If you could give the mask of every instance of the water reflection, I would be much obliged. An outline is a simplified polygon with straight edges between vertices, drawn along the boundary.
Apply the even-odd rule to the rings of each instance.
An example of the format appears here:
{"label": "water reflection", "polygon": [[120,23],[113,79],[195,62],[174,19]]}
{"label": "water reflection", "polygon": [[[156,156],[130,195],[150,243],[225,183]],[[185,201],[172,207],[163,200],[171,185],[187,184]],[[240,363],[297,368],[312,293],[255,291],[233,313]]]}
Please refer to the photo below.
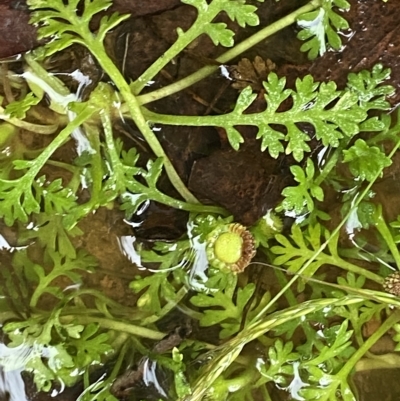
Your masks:
{"label": "water reflection", "polygon": [[0,365],[0,400],[5,401],[28,401],[25,394],[25,385],[22,379],[21,374],[21,369],[19,370],[5,371]]}
{"label": "water reflection", "polygon": [[293,372],[294,376],[292,381],[286,390],[288,391],[293,399],[301,401],[305,399],[299,395],[299,391],[304,388],[308,386],[309,386],[309,384],[302,381],[302,380],[299,373],[299,362],[294,362],[293,365]]}
{"label": "water reflection", "polygon": [[15,401],[28,401],[25,394],[25,384],[21,377],[21,373],[24,369],[26,360],[29,356],[29,348],[22,345],[15,348],[8,348],[5,344],[0,344],[0,400]]}
{"label": "water reflection", "polygon": [[145,385],[150,387],[153,386],[159,394],[161,396],[165,398],[167,398],[167,394],[161,385],[157,377],[156,368],[157,370],[157,364],[156,362],[149,359],[150,358],[145,358],[144,362],[143,363],[143,381]]}
{"label": "water reflection", "polygon": [[135,249],[136,237],[132,235],[128,236],[122,236],[118,239],[118,243],[121,251],[123,255],[127,257],[130,262],[134,263],[137,267],[142,267],[141,257],[139,252]]}

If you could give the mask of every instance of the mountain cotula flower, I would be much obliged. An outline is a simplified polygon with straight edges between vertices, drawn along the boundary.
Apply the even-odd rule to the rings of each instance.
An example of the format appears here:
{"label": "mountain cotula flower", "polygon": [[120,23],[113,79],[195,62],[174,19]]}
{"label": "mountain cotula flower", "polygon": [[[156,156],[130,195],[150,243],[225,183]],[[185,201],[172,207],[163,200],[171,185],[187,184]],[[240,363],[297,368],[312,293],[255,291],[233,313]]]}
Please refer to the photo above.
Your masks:
{"label": "mountain cotula flower", "polygon": [[233,223],[229,224],[221,224],[208,234],[206,250],[209,263],[212,267],[223,270],[229,270],[235,273],[241,273],[249,264],[256,253],[255,242],[253,235],[245,227],[238,223]]}

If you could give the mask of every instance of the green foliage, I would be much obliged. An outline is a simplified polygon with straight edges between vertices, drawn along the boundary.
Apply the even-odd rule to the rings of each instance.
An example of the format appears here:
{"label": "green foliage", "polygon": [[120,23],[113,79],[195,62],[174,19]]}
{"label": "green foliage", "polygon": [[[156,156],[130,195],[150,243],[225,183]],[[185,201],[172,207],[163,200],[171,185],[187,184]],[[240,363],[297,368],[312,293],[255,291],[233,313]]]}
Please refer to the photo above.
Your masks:
{"label": "green foliage", "polygon": [[137,276],[135,280],[131,282],[130,287],[135,293],[138,293],[145,288],[147,290],[138,298],[137,305],[145,310],[152,312],[153,314],[157,314],[161,312],[162,305],[160,300],[167,302],[174,301],[176,297],[176,289],[168,280],[168,273],[164,273],[161,271],[147,277]]}
{"label": "green foliage", "polygon": [[[47,321],[41,322],[40,318],[30,318],[23,322],[9,323],[3,328],[10,340],[8,347],[10,352],[14,351],[18,359],[14,360],[15,366],[23,367],[25,364],[25,369],[33,373],[36,386],[39,390],[48,391],[54,380],[59,380],[68,385],[72,385],[76,379],[71,374],[74,370],[87,368],[92,363],[99,363],[101,356],[111,351],[111,347],[104,343],[108,338],[105,333],[96,335],[98,327],[92,324],[86,327],[82,325],[66,324],[61,323],[59,319],[59,311],[55,310]],[[22,346],[29,350],[23,359],[18,357],[18,349]]]}
{"label": "green foliage", "polygon": [[282,194],[285,198],[282,203],[282,207],[287,211],[292,210],[298,215],[303,213],[304,211],[311,212],[314,210],[314,203],[313,198],[319,201],[323,201],[324,195],[322,188],[314,183],[315,168],[311,159],[307,159],[307,164],[304,171],[300,166],[292,166],[290,169],[294,178],[300,184],[295,187],[286,187],[282,192]]}
{"label": "green foliage", "polygon": [[42,246],[50,251],[57,252],[62,256],[76,257],[76,251],[71,241],[70,237],[74,237],[84,233],[76,226],[70,230],[67,230],[64,224],[64,217],[70,214],[77,206],[77,197],[73,191],[69,188],[63,187],[61,179],[57,179],[46,185],[44,175],[34,182],[35,196],[38,203],[42,204],[42,212],[37,213],[32,216],[35,223],[34,229],[23,232],[20,239],[25,240],[36,238]]}
{"label": "green foliage", "polygon": [[[234,42],[234,32],[226,27],[228,26],[224,23],[211,22],[221,11],[225,11],[228,16],[232,21],[236,21],[241,27],[250,26],[257,26],[259,23],[259,19],[256,13],[257,7],[251,5],[247,5],[245,0],[213,0],[209,6],[205,0],[182,0],[183,3],[196,7],[198,12],[197,20],[191,29],[194,31],[196,36],[198,36],[202,33],[206,33],[208,35],[215,45],[220,44],[227,47],[233,46]],[[257,0],[262,2],[264,0]]]}
{"label": "green foliage", "polygon": [[220,44],[227,47],[233,46],[234,42],[233,37],[235,33],[225,27],[228,26],[224,23],[210,23],[205,28],[205,32],[211,39],[216,46]]}
{"label": "green foliage", "polygon": [[[119,176],[115,175],[112,179],[120,185],[124,185],[126,190],[122,195],[122,201],[121,210],[125,210],[127,218],[132,216],[144,202],[148,202],[150,200],[157,200],[165,196],[157,189],[156,184],[161,173],[163,164],[161,159],[158,159],[154,162],[150,160],[147,164],[147,171],[141,169],[135,168],[135,165],[130,163],[128,154],[123,154],[121,161],[124,166],[124,176]],[[143,177],[147,184],[147,188],[137,180],[133,179],[134,175]],[[131,149],[128,153],[136,154],[136,149]],[[136,161],[139,154],[134,160]],[[136,174],[132,174],[134,170]]]}
{"label": "green foliage", "polygon": [[0,217],[4,218],[5,223],[10,226],[18,219],[19,220],[26,223],[28,220],[28,216],[32,213],[39,213],[40,207],[32,192],[33,179],[30,174],[15,180],[0,179],[0,198],[2,205],[0,212]]}
{"label": "green foliage", "polygon": [[162,366],[172,371],[174,375],[174,389],[177,397],[182,398],[186,396],[191,394],[191,390],[190,385],[186,377],[186,367],[184,361],[183,363],[184,358],[183,354],[176,347],[172,349],[171,356],[165,357],[164,356],[156,358],[157,362]]}
{"label": "green foliage", "polygon": [[5,113],[9,115],[10,117],[15,118],[22,119],[26,117],[26,112],[33,106],[39,103],[40,99],[36,97],[33,93],[28,93],[24,98],[18,101],[15,101],[7,105],[5,109]]}
{"label": "green foliage", "polygon": [[350,3],[345,0],[323,0],[320,8],[302,15],[298,18],[297,22],[301,29],[298,35],[299,39],[306,42],[301,46],[301,50],[308,53],[309,59],[314,59],[319,55],[323,55],[327,50],[327,43],[333,50],[341,50],[342,42],[338,31],[348,29],[350,24],[340,15],[334,11],[333,6],[347,11],[350,7]]}
{"label": "green foliage", "polygon": [[[27,270],[26,276],[37,285],[31,297],[31,307],[36,307],[40,297],[47,293],[52,295],[57,298],[63,299],[63,291],[60,287],[52,284],[57,278],[63,276],[68,278],[71,282],[76,284],[81,282],[81,276],[76,270],[89,271],[98,264],[93,257],[82,250],[78,251],[75,259],[68,256],[64,256],[53,250],[48,249],[45,258],[45,263],[42,265],[38,263],[33,263],[29,258],[26,250],[22,250],[16,254],[14,263],[23,267]],[[46,265],[52,266],[48,269]]]}
{"label": "green foliage", "polygon": [[107,333],[98,333],[99,329],[98,325],[91,323],[86,326],[82,332],[78,333],[75,338],[70,335],[70,346],[73,350],[73,358],[75,366],[79,366],[83,367],[92,365],[93,364],[98,364],[102,361],[102,356],[113,351],[111,345],[107,343],[109,337]]}
{"label": "green foliage", "polygon": [[[267,92],[265,96],[268,106],[265,112],[261,113],[264,118],[257,137],[262,139],[262,150],[268,148],[272,157],[277,157],[277,150],[284,151],[276,142],[284,137],[278,134],[267,125],[269,121],[276,124],[285,126],[287,130],[285,139],[288,143],[285,152],[292,153],[297,162],[302,160],[305,152],[309,152],[310,148],[307,143],[311,138],[295,124],[302,123],[309,123],[314,126],[317,138],[326,146],[338,147],[340,138],[351,137],[360,132],[360,124],[369,120],[367,113],[370,107],[369,102],[362,102],[359,96],[349,87],[343,91],[338,91],[334,82],[324,83],[316,83],[310,75],[296,81],[296,91],[285,89],[285,79],[277,77],[275,73],[270,73],[264,86]],[[290,96],[294,102],[290,110],[281,112],[277,112],[282,103]],[[238,104],[242,103],[241,95],[238,100]],[[271,137],[276,139],[271,144]],[[270,145],[274,150],[269,150]],[[336,102],[332,108],[332,102]],[[390,104],[386,103],[386,109]],[[246,104],[246,108],[250,105]]]}
{"label": "green foliage", "polygon": [[364,71],[349,75],[347,85],[344,90],[338,90],[336,84],[332,81],[325,83],[314,82],[313,76],[307,75],[301,79],[296,79],[295,89],[286,88],[286,81],[284,77],[280,78],[273,72],[269,73],[267,79],[263,84],[265,91],[266,109],[258,113],[245,113],[258,96],[248,87],[240,92],[233,110],[225,115],[200,117],[175,116],[172,120],[170,116],[160,115],[156,113],[145,111],[145,113],[152,122],[179,125],[216,125],[225,128],[230,145],[237,151],[244,139],[236,127],[243,125],[255,126],[258,130],[257,139],[261,139],[261,151],[267,150],[272,157],[276,158],[280,153],[293,154],[294,159],[299,162],[311,151],[309,144],[310,140],[309,125],[313,127],[317,140],[327,147],[337,148],[351,139],[362,131],[368,131],[375,132],[384,129],[385,124],[375,117],[369,117],[368,113],[370,109],[385,110],[390,109],[390,104],[386,101],[385,96],[393,93],[394,88],[388,85],[382,85],[389,71],[378,64],[374,68],[372,73]]}
{"label": "green foliage", "polygon": [[40,25],[38,32],[39,38],[53,38],[46,45],[46,55],[48,56],[64,49],[75,43],[90,47],[103,41],[107,33],[123,21],[129,17],[129,15],[121,16],[115,13],[110,16],[103,16],[96,35],[94,36],[89,28],[89,24],[94,15],[109,8],[112,4],[112,0],[93,0],[85,1],[83,11],[81,15],[76,14],[80,0],[75,0],[69,1],[67,5],[61,0],[53,0],[49,1],[39,0],[28,0],[27,3],[33,12],[31,15],[31,23]]}
{"label": "green foliage", "polygon": [[366,142],[361,139],[357,139],[353,146],[348,149],[343,151],[344,157],[343,161],[349,164],[349,168],[354,177],[362,180],[371,181],[375,179],[378,175],[382,176],[382,170],[386,167],[390,166],[392,162],[388,156],[376,146],[368,146]]}
{"label": "green foliage", "polygon": [[187,287],[197,290],[207,290],[223,286],[229,280],[229,276],[215,272],[210,273],[209,277],[203,272],[206,255],[205,246],[206,237],[217,225],[231,223],[232,217],[224,218],[201,214],[191,215],[188,225],[191,229],[188,233],[189,238],[171,243],[156,241],[150,250],[139,249],[142,263],[155,267],[156,270],[152,269],[152,274],[146,277],[138,276],[130,284],[131,289],[140,296],[137,302],[142,309],[158,315],[162,312],[162,308],[168,303],[173,304],[178,303],[182,295],[178,293],[178,289]]}
{"label": "green foliage", "polygon": [[72,258],[76,258],[76,251],[74,246],[71,241],[71,237],[75,237],[83,234],[83,232],[80,228],[76,226],[69,230],[64,227],[63,220],[63,216],[55,214],[53,215],[48,215],[43,213],[34,216],[36,224],[35,229],[24,232],[21,236],[22,240],[37,238],[40,244],[51,251],[56,251],[62,256],[68,256]]}
{"label": "green foliage", "polygon": [[[383,82],[389,78],[391,73],[390,69],[383,68],[382,64],[376,64],[372,69],[372,71],[364,70],[358,73],[350,73],[348,76],[348,80],[347,87],[352,91],[356,93],[362,106],[366,106],[371,109],[382,110],[387,110],[388,102],[387,104],[386,96],[391,96],[394,92],[394,88],[390,85],[382,85]],[[381,122],[377,129],[383,129]],[[378,122],[376,118],[370,121]]]}
{"label": "green foliage", "polygon": [[[238,289],[234,300],[233,293],[236,287],[236,281],[232,280],[223,290],[211,290],[209,294],[203,293],[199,293],[191,298],[190,302],[197,307],[205,309],[200,320],[200,325],[205,326],[210,326],[220,324],[222,328],[220,332],[220,338],[223,339],[232,335],[238,332],[241,325],[244,309],[254,293],[256,286],[252,283],[247,285],[243,288]],[[207,285],[213,285],[213,279]]]}
{"label": "green foliage", "polygon": [[[283,387],[287,387],[293,398],[303,397],[308,400],[313,400],[316,394],[323,399],[331,399],[339,386],[348,386],[345,375],[341,376],[340,371],[350,356],[354,353],[355,349],[352,345],[351,338],[353,333],[348,327],[347,319],[341,324],[319,330],[313,328],[315,322],[322,324],[327,321],[327,317],[320,314],[311,314],[304,322],[297,322],[297,327],[302,327],[306,338],[302,345],[294,347],[291,341],[285,343],[278,338],[268,350],[268,359],[259,363],[257,367],[261,375],[260,383],[272,381]],[[326,385],[320,386],[322,380],[327,380]],[[288,322],[289,327],[295,322]],[[353,393],[349,390],[348,396]]]}
{"label": "green foliage", "polygon": [[[335,311],[337,314],[350,322],[355,334],[357,341],[361,346],[364,342],[362,329],[365,324],[373,319],[380,319],[380,313],[385,309],[385,305],[366,300],[357,304],[349,305],[336,308]],[[363,288],[365,284],[365,278],[361,276],[356,277],[353,273],[347,273],[347,277],[338,277],[337,282],[346,288]],[[335,296],[338,297],[345,295],[339,290],[335,290]]]}
{"label": "green foliage", "polygon": [[331,238],[328,244],[328,249],[332,255],[321,253],[313,260],[314,255],[320,248],[324,237],[329,238],[329,232],[319,224],[313,226],[309,225],[304,233],[299,225],[293,224],[291,231],[290,239],[283,235],[278,234],[274,237],[280,245],[271,247],[271,252],[278,256],[274,259],[273,263],[279,266],[284,265],[288,267],[288,271],[292,273],[297,273],[310,259],[312,262],[308,264],[307,270],[301,273],[305,276],[312,276],[318,269],[322,265],[331,262],[331,258],[337,257],[337,242],[338,236]]}
{"label": "green foliage", "polygon": [[[85,390],[78,399],[116,401],[110,387],[124,365],[138,363],[141,357],[150,355],[161,366],[174,373],[174,392],[181,401],[188,396],[200,401],[199,392],[215,400],[253,400],[257,391],[268,400],[268,382],[289,388],[292,398],[336,400],[338,391],[345,401],[355,400],[348,383],[356,347],[365,353],[370,343],[362,335],[363,325],[374,318],[383,325],[382,334],[393,326],[394,319],[384,326],[381,312],[391,313],[386,305],[397,301],[376,291],[365,290],[367,279],[382,283],[382,276],[345,259],[337,228],[332,233],[316,220],[324,215],[314,201],[324,201],[323,186],[331,185],[337,190],[354,186],[354,180],[329,173],[339,161],[345,162],[355,177],[371,182],[392,162],[379,144],[388,139],[398,146],[398,128],[389,117],[370,117],[391,107],[386,99],[395,90],[384,82],[391,72],[378,64],[372,70],[349,74],[346,87],[340,91],[334,82],[318,83],[309,75],[296,80],[294,89],[287,87],[285,78],[270,73],[263,84],[266,109],[256,113],[247,112],[257,97],[250,87],[241,92],[232,111],[224,115],[200,116],[163,116],[146,110],[143,100],[135,98],[147,83],[197,37],[205,32],[216,45],[230,46],[234,45],[234,33],[215,19],[222,11],[241,27],[258,25],[257,8],[243,0],[183,0],[198,10],[196,22],[185,33],[179,28],[177,42],[135,82],[129,85],[108,56],[103,45],[105,35],[128,17],[115,14],[101,18],[97,32],[89,30],[93,17],[111,7],[111,0],[27,0],[32,12],[32,22],[39,26],[39,36],[46,39],[45,52],[35,56],[37,60],[76,44],[87,47],[110,80],[110,84],[99,83],[87,102],[67,103],[76,96],[64,94],[59,107],[73,117],[45,148],[31,152],[22,151],[1,163],[0,186],[0,216],[8,226],[21,221],[19,239],[30,246],[16,252],[11,263],[0,268],[0,323],[9,340],[7,347],[13,354],[12,366],[32,372],[38,390],[48,391],[56,381],[72,386],[83,372]],[[150,128],[150,122],[177,124],[223,126],[232,148],[237,149],[245,141],[237,127],[243,125],[256,126],[262,150],[276,158],[284,152],[303,164],[290,167],[297,185],[284,188],[281,209],[299,214],[310,213],[308,220],[292,225],[290,234],[286,234],[279,219],[272,226],[265,216],[250,228],[258,245],[263,246],[275,265],[284,267],[293,279],[277,295],[273,284],[261,282],[259,289],[251,272],[238,276],[209,268],[205,255],[206,238],[217,226],[234,221],[222,209],[210,207],[177,199],[160,192],[158,183],[164,168],[173,185],[179,189],[172,165]],[[128,219],[152,201],[191,212],[187,235],[177,241],[138,245],[136,249],[147,272],[131,281],[130,287],[137,296],[136,308],[122,306],[97,291],[80,286],[86,272],[92,272],[97,262],[81,248],[77,250],[71,237],[82,234],[79,220],[119,199]],[[323,0],[321,5],[297,19],[302,29],[298,37],[306,41],[302,47],[312,59],[330,48],[339,49],[342,45],[338,31],[349,28],[347,22],[336,12],[336,8],[349,9],[346,0]],[[153,325],[175,308],[179,308],[201,327],[212,327],[219,333],[220,345],[216,348],[200,341],[187,339],[167,354],[156,352],[170,340]],[[363,228],[375,227],[385,245],[382,259],[399,264],[397,222],[392,223],[393,234],[384,222],[381,210],[370,203],[358,201],[358,183],[355,191],[342,197],[350,211],[357,213]],[[48,180],[41,169],[50,166],[50,159],[77,128],[86,134],[90,148],[75,159],[74,165],[57,161],[51,163],[68,171],[68,178]],[[156,156],[145,164],[136,148],[126,149],[113,132],[113,118],[125,108]],[[21,99],[4,106],[4,115],[23,121],[30,108],[39,103],[39,97],[21,90]],[[332,269],[344,269],[348,275],[336,279],[341,289],[319,282],[315,273],[327,264]],[[112,355],[119,355],[110,375],[90,385],[89,369],[106,361]],[[331,152],[319,172],[310,158],[312,138]],[[35,74],[51,87],[58,81],[36,66]],[[257,361],[243,348],[251,340],[256,347]],[[201,371],[190,365],[194,357],[204,358]],[[311,289],[311,300],[294,305],[310,292],[299,293],[307,286]],[[283,293],[291,306],[285,309],[277,300]],[[81,176],[85,182],[89,200],[83,200]],[[361,132],[376,133],[365,140],[357,137]],[[298,381],[305,385],[297,391],[290,383]],[[296,279],[301,274],[296,293],[291,285]],[[4,299],[13,311],[7,311]],[[139,341],[146,337],[146,347]]]}
{"label": "green foliage", "polygon": [[26,316],[29,312],[29,304],[32,290],[29,287],[24,272],[24,265],[15,263],[13,266],[1,264],[0,275],[0,299],[2,299],[0,306],[0,313],[9,310],[17,310],[20,316]]}
{"label": "green foliage", "polygon": [[293,366],[293,362],[298,361],[300,357],[299,353],[293,351],[293,343],[289,341],[290,342],[284,343],[278,338],[268,350],[268,360],[261,360],[257,367],[264,381],[268,382],[272,381],[277,384],[282,386],[287,384],[288,380],[294,373]]}
{"label": "green foliage", "polygon": [[[0,210],[0,217],[2,217],[7,225],[11,225],[17,220],[27,224],[30,213],[38,213],[41,209],[39,202],[44,201],[46,206],[53,211],[59,212],[67,208],[71,207],[71,203],[76,199],[74,195],[71,191],[61,186],[61,180],[57,180],[44,187],[45,179],[44,177],[37,179],[37,175],[58,147],[60,147],[73,131],[91,116],[95,110],[87,104],[83,108],[81,115],[67,125],[39,156],[31,160],[15,160],[11,162],[16,172],[23,171],[23,174],[18,173],[19,178],[11,179],[8,178],[0,179],[0,199],[2,203]],[[49,201],[45,200],[49,194]],[[57,203],[61,201],[60,207]]]}
{"label": "green foliage", "polygon": [[190,298],[190,302],[195,306],[202,309],[202,314],[199,320],[201,326],[207,327],[220,324],[221,328],[219,335],[221,339],[229,337],[238,332],[242,326],[247,324],[270,300],[270,295],[267,291],[259,301],[253,297],[256,288],[254,284],[250,283],[243,287],[237,286],[236,278],[231,276],[223,277],[227,274],[219,271],[210,277],[206,283],[208,291],[200,292]]}
{"label": "green foliage", "polygon": [[[345,377],[340,375],[340,371],[347,359],[351,356],[354,351],[350,339],[352,335],[352,331],[348,329],[348,321],[345,320],[342,324],[324,330],[324,336],[326,336],[325,345],[317,345],[321,342],[316,343],[316,356],[312,359],[304,363],[303,368],[309,373],[309,385],[299,391],[299,395],[304,397],[308,400],[312,400],[317,394],[325,399],[331,399],[336,396],[338,388],[346,393],[346,398],[355,400],[354,396],[350,389]],[[328,384],[321,389],[320,386],[321,381]]]}

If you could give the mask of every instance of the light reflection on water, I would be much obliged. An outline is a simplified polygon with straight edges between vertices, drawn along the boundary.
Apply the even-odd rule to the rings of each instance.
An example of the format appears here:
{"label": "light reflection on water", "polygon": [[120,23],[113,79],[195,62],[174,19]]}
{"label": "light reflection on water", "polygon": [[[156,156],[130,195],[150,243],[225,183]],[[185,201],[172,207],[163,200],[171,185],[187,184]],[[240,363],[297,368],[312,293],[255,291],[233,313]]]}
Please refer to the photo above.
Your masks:
{"label": "light reflection on water", "polygon": [[[206,250],[206,245],[205,241],[201,239],[200,235],[194,234],[195,225],[191,220],[187,224],[187,239],[190,245],[181,260],[178,264],[167,269],[158,270],[147,266],[142,260],[139,249],[142,245],[134,235],[118,236],[118,244],[121,252],[129,261],[137,266],[141,270],[145,270],[154,274],[160,273],[164,274],[167,270],[172,271],[179,268],[186,270],[186,285],[189,289],[197,291],[211,291],[205,284],[208,280],[207,271],[209,267]],[[172,251],[176,250],[177,244],[171,243],[169,249]],[[129,222],[129,225],[133,226],[136,224]]]}
{"label": "light reflection on water", "polygon": [[136,251],[135,247],[136,237],[132,235],[128,236],[122,236],[118,238],[118,242],[120,249],[123,255],[127,257],[129,261],[133,263],[137,266],[140,267],[142,266],[140,253]]}
{"label": "light reflection on water", "polygon": [[304,388],[308,386],[309,386],[309,384],[302,381],[302,380],[299,373],[299,362],[294,362],[293,365],[293,372],[294,376],[292,381],[286,390],[290,393],[291,397],[295,400],[301,401],[305,399],[299,395],[299,391]]}
{"label": "light reflection on water", "polygon": [[145,385],[149,387],[154,386],[154,387],[159,394],[161,396],[167,398],[167,394],[164,389],[161,385],[157,377],[156,371],[157,367],[157,363],[153,361],[148,358],[146,358],[143,364],[143,381]]}
{"label": "light reflection on water", "polygon": [[15,401],[28,401],[25,392],[25,384],[21,377],[21,373],[24,369],[25,364],[25,360],[29,351],[26,346],[22,346],[12,349],[3,344],[0,344],[0,400]]}
{"label": "light reflection on water", "polygon": [[10,401],[28,401],[25,394],[25,385],[22,379],[21,374],[21,370],[5,371],[0,367],[0,399]]}
{"label": "light reflection on water", "polygon": [[187,229],[189,240],[191,245],[191,249],[193,261],[190,268],[188,280],[189,280],[188,285],[193,289],[198,291],[201,290],[205,290],[204,283],[208,280],[206,273],[205,273],[208,268],[208,261],[206,251],[206,243],[200,241],[200,236],[193,235],[194,226],[193,222],[189,221],[187,225]]}
{"label": "light reflection on water", "polygon": [[4,236],[0,234],[0,250],[6,250],[12,252],[16,250],[21,250],[27,248],[27,246],[14,247],[10,245],[8,241],[4,238]]}

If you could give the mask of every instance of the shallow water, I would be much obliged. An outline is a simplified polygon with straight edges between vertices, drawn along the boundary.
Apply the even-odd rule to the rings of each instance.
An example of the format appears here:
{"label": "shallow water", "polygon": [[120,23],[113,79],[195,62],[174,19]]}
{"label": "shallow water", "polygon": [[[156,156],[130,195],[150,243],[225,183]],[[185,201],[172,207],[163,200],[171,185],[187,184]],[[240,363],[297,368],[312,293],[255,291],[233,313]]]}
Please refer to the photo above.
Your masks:
{"label": "shallow water", "polygon": [[[312,338],[318,346],[318,352],[333,343],[343,318],[330,315],[331,306],[307,319],[305,314],[292,328],[290,319],[270,334],[260,334],[254,341],[235,344],[241,332],[251,335],[250,323],[269,316],[262,309],[294,275],[264,266],[276,257],[269,251],[260,254],[243,275],[222,277],[210,274],[204,239],[197,234],[193,220],[188,220],[188,214],[145,201],[133,219],[127,221],[116,200],[88,213],[70,233],[70,240],[63,237],[62,207],[47,220],[42,214],[25,224],[0,225],[0,322],[2,329],[9,322],[29,322],[8,331],[0,344],[0,400],[94,400],[96,389],[106,384],[117,397],[141,400],[176,400],[186,388],[186,378],[196,383],[198,370],[205,369],[216,360],[227,368],[226,381],[213,388],[215,401],[245,399],[240,391],[253,384],[254,377],[268,378],[267,369],[273,357],[269,353],[276,340],[293,341],[295,346],[312,349]],[[225,133],[211,128],[202,129],[163,127],[157,133],[180,173],[206,201],[223,205],[239,220],[250,225],[278,202],[282,186],[288,186],[288,171],[294,161],[288,156],[272,161],[260,153],[254,130],[243,128],[246,141],[240,153],[229,149]],[[348,55],[359,31],[372,32],[360,18],[357,27],[346,33],[350,42],[341,52],[329,52],[326,57],[305,66],[292,31],[279,35],[254,51],[277,61],[279,75],[287,75],[289,82],[310,69],[321,81],[333,76],[339,83],[349,70],[367,67],[369,58],[360,51]],[[90,201],[90,182],[85,151],[96,152],[87,138],[76,131],[73,140],[63,145],[40,171],[49,182],[59,178],[77,191],[80,206]],[[200,115],[229,110],[238,92],[226,86],[226,78],[215,74],[203,85],[197,85],[192,92],[175,95],[169,100],[157,102],[154,108],[158,112]],[[358,220],[339,237],[339,247],[347,261],[355,263],[370,274],[385,276],[394,266],[394,259],[379,251],[383,245],[372,228],[359,231]],[[163,52],[176,31],[172,26],[188,16],[177,8],[166,14],[153,17],[152,23],[158,34],[165,33],[164,42],[153,32],[144,31],[147,19],[124,26],[115,42],[125,44],[140,34],[146,38],[146,49],[137,45],[131,50],[143,53],[150,59],[158,57],[157,50]],[[305,312],[305,301],[330,298],[334,290],[322,282],[334,283],[345,276],[344,271],[325,263],[312,283],[302,276],[268,311],[297,307]],[[65,52],[49,66],[84,100],[102,74],[88,52]],[[8,177],[12,158],[32,159],[54,138],[20,129],[2,144],[0,177],[16,179],[21,172],[15,171]],[[302,399],[299,391],[310,386],[307,369],[299,369],[297,361],[287,367],[289,373],[251,392],[254,400],[274,400]],[[375,187],[374,202],[382,204],[387,222],[395,220],[400,211],[398,205],[398,154]],[[192,71],[217,54],[203,38],[195,46],[206,53],[197,58],[196,51],[171,64],[151,88],[162,87]],[[380,11],[389,21],[373,33],[380,41],[380,53],[391,63],[386,50],[395,48],[395,20],[387,5],[378,0],[367,10],[365,2],[353,2],[357,12]],[[127,121],[117,121],[113,129],[126,150],[136,145],[142,154],[138,165],[145,167],[150,151],[135,127]],[[325,201],[319,207],[333,218],[327,225],[332,231],[341,220],[343,211],[340,196],[350,188],[327,191]],[[372,379],[360,369],[354,380],[359,391],[358,401],[376,400],[376,389],[384,378]],[[125,61],[126,48],[115,47],[115,54],[126,75],[133,78],[145,67],[137,55]],[[376,309],[382,320],[371,318],[346,346],[348,352],[362,338],[370,338],[389,312]],[[18,75],[23,71],[20,64],[9,64],[10,82],[3,76],[2,95],[7,95],[7,83],[17,93],[29,90]],[[71,274],[60,275],[40,289],[41,280],[56,267],[64,266],[71,258]],[[381,348],[373,352],[391,357],[396,355],[391,335],[376,342]],[[43,113],[50,100],[47,96],[31,119],[38,124],[54,117],[54,112]],[[20,372],[26,364],[45,391],[37,393],[30,374],[22,380]],[[159,187],[171,196],[176,196],[165,178],[161,177]],[[81,258],[75,267],[75,253],[83,249],[96,260]],[[230,360],[223,360],[223,354],[244,346],[244,350]],[[322,169],[326,155],[316,146],[314,155]],[[285,235],[289,235],[292,219],[286,218],[283,223]],[[396,401],[398,392],[394,387],[386,399]],[[66,168],[78,156],[79,170]],[[326,376],[317,383],[322,389],[330,385]],[[270,19],[265,6],[260,13],[264,22]],[[381,286],[370,281],[366,287],[381,291]],[[351,359],[345,349],[338,363]],[[36,233],[39,228],[49,231],[38,238]],[[338,373],[328,359],[329,373]],[[397,84],[397,75],[394,69],[391,82]],[[98,357],[108,347],[117,350],[114,355],[111,350]],[[337,174],[342,179],[343,169],[338,165]],[[104,156],[101,161],[105,165],[111,162]],[[50,243],[58,251],[52,256]],[[46,200],[44,196],[39,205],[44,208]],[[93,362],[85,365],[87,355]],[[172,352],[178,346],[182,354]],[[179,365],[181,356],[186,366]],[[74,267],[82,268],[77,275]],[[77,339],[84,337],[83,346]],[[7,347],[12,339],[14,348]],[[84,367],[77,369],[78,360]],[[372,359],[365,358],[368,367]]]}

